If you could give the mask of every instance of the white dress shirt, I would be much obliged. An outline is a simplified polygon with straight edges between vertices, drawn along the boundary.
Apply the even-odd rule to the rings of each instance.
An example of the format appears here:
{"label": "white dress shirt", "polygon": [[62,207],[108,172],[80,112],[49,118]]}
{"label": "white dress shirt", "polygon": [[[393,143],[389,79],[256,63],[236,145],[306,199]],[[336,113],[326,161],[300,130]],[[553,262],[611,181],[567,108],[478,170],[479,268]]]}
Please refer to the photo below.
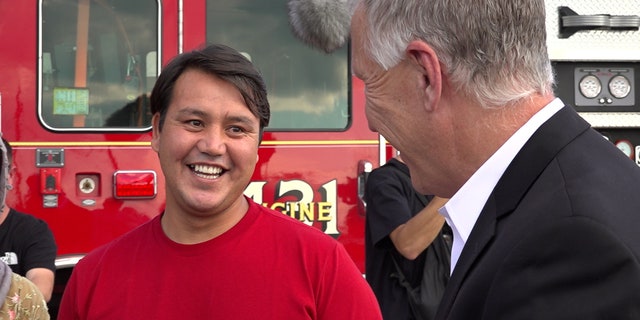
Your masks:
{"label": "white dress shirt", "polygon": [[451,275],[454,269],[466,242],[488,198],[506,169],[523,146],[538,128],[565,105],[559,98],[556,98],[532,117],[505,142],[470,178],[439,211],[445,218],[447,222],[452,229],[454,238],[451,255]]}

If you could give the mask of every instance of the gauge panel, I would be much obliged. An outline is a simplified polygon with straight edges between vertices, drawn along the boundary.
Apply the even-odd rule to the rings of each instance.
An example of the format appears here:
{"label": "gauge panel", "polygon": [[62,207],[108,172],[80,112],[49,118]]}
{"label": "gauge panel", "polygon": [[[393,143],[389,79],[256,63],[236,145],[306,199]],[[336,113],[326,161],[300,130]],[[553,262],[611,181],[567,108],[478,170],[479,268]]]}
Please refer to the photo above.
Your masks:
{"label": "gauge panel", "polygon": [[602,66],[591,66],[587,67],[576,67],[574,70],[574,81],[575,85],[574,89],[575,105],[578,107],[602,107],[601,111],[607,111],[608,107],[635,106],[635,101],[634,84],[635,79],[634,74],[634,67],[622,68]]}

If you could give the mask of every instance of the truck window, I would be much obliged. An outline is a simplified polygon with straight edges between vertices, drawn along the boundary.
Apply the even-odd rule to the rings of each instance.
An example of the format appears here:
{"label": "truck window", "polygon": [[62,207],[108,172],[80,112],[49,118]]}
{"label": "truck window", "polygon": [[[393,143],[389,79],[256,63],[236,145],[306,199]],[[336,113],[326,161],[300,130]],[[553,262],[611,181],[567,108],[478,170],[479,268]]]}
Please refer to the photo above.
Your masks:
{"label": "truck window", "polygon": [[39,67],[39,101],[38,112],[41,123],[50,130],[59,131],[144,131],[150,129],[150,116],[148,96],[157,78],[159,67],[159,3],[155,0],[136,1],[122,0],[41,0],[40,4]]}
{"label": "truck window", "polygon": [[350,125],[349,81],[348,50],[346,46],[330,54],[326,54],[305,45],[292,34],[288,21],[288,9],[286,0],[275,0],[271,1],[257,0],[236,1],[208,0],[206,14],[206,37],[208,42],[228,45],[246,54],[263,74],[267,87],[272,116],[267,131],[335,131],[344,130]]}

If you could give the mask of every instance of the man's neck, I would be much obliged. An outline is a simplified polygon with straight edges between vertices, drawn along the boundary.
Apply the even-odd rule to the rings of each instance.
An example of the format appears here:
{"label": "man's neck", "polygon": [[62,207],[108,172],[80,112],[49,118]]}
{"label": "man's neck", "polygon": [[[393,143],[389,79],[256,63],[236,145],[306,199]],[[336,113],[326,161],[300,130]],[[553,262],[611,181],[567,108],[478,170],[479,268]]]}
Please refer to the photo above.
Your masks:
{"label": "man's neck", "polygon": [[238,223],[245,215],[249,207],[247,200],[242,196],[233,208],[205,217],[194,214],[186,214],[175,207],[168,204],[161,219],[162,228],[166,236],[175,242],[183,244],[196,244],[208,241],[226,232]]}

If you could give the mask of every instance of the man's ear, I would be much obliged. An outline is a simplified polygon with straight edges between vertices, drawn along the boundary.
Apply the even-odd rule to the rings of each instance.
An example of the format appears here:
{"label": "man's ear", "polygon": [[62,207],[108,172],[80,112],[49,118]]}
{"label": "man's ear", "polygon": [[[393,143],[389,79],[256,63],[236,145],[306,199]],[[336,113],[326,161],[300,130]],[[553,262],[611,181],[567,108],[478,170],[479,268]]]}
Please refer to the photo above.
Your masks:
{"label": "man's ear", "polygon": [[407,45],[406,52],[407,58],[416,65],[416,66],[422,74],[424,80],[423,85],[423,89],[427,100],[425,102],[425,108],[430,111],[437,107],[442,94],[442,82],[443,82],[440,64],[438,57],[432,47],[423,41],[419,40],[414,40]]}
{"label": "man's ear", "polygon": [[159,133],[160,127],[159,129],[160,121],[160,114],[161,113],[157,112],[153,115],[152,120],[152,135],[151,146],[153,150],[157,152],[159,151],[158,146]]}

